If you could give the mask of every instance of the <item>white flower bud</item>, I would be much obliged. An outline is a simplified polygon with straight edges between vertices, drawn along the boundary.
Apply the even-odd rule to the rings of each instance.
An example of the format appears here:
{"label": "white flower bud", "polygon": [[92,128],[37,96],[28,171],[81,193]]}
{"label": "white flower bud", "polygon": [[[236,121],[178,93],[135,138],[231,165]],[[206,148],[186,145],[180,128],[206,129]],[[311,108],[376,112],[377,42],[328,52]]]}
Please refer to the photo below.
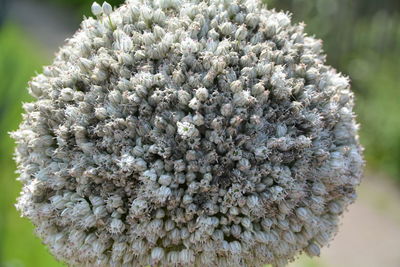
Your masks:
{"label": "white flower bud", "polygon": [[162,38],[165,34],[165,30],[161,27],[157,25],[153,28],[154,36],[157,38]]}
{"label": "white flower bud", "polygon": [[74,244],[79,246],[83,244],[86,237],[87,237],[87,233],[86,235],[85,231],[75,230],[76,229],[72,230],[70,234],[69,233],[69,238],[70,242]]}
{"label": "white flower bud", "polygon": [[92,7],[91,5],[91,10],[94,15],[97,16],[101,15],[103,13],[103,9],[102,8],[97,2],[93,2]]}
{"label": "white flower bud", "polygon": [[305,249],[307,250],[305,250],[307,254],[311,257],[318,256],[320,255],[320,250],[319,246],[314,243],[312,243]]}
{"label": "white flower bud", "polygon": [[165,211],[161,209],[158,209],[156,212],[155,218],[156,217],[158,219],[164,218],[165,214]]}
{"label": "white flower bud", "polygon": [[287,231],[283,233],[283,239],[290,244],[294,244],[296,243],[296,239],[295,235],[291,232],[289,231]]}
{"label": "white flower bud", "polygon": [[145,171],[147,169],[147,165],[146,161],[142,160],[144,159],[138,158],[134,160],[132,166],[135,171],[140,172]]}
{"label": "white flower bud", "polygon": [[99,218],[105,217],[108,213],[106,207],[104,206],[98,206],[94,208],[93,212],[96,217]]}
{"label": "white flower bud", "polygon": [[309,213],[306,208],[299,207],[301,208],[297,208],[295,212],[299,219],[304,221],[308,220],[309,215],[310,217]]}
{"label": "white flower bud", "polygon": [[233,82],[230,85],[230,90],[234,93],[238,93],[242,91],[243,90],[243,86],[241,81],[239,80],[237,80]]}
{"label": "white flower bud", "polygon": [[232,23],[228,22],[223,23],[221,26],[219,26],[220,31],[222,34],[227,36],[232,34],[234,28]]}
{"label": "white flower bud", "polygon": [[235,236],[233,237],[239,238],[241,233],[241,227],[238,225],[234,224],[231,228],[231,232],[232,236]]}
{"label": "white flower bud", "polygon": [[152,249],[151,254],[151,265],[155,265],[162,261],[162,258],[163,260],[165,254],[164,249],[159,247],[156,247]]}
{"label": "white flower bud", "polygon": [[205,88],[200,88],[198,89],[197,89],[195,94],[197,99],[201,101],[206,101],[208,97],[208,90]]}
{"label": "white flower bud", "polygon": [[141,9],[141,14],[144,20],[148,21],[152,19],[152,11],[148,6],[144,5]]}
{"label": "white flower bud", "polygon": [[339,214],[343,211],[342,206],[337,202],[333,201],[328,204],[329,211],[334,214]]}
{"label": "white flower bud", "polygon": [[200,101],[196,98],[192,98],[190,101],[188,106],[192,109],[194,110],[198,110],[200,109],[201,105]]}
{"label": "white flower bud", "polygon": [[136,255],[143,255],[147,251],[148,247],[146,243],[142,240],[134,240],[133,242],[132,240],[131,249],[133,254]]}
{"label": "white flower bud", "polygon": [[90,72],[93,68],[94,66],[92,61],[85,58],[79,58],[78,63],[81,69],[82,70],[86,72]]}
{"label": "white flower bud", "polygon": [[112,219],[109,230],[111,232],[109,233],[117,234],[121,233],[125,230],[125,226],[123,222],[119,219],[115,219],[117,218],[113,219]]}
{"label": "white flower bud", "polygon": [[158,183],[162,185],[167,186],[171,184],[172,180],[172,176],[170,175],[161,175],[159,179],[158,178]]}
{"label": "white flower bud", "polygon": [[241,41],[246,39],[248,32],[247,34],[247,30],[245,26],[240,26],[237,30],[235,34],[235,36],[236,40]]}
{"label": "white flower bud", "polygon": [[102,9],[104,14],[106,15],[110,15],[112,12],[112,6],[107,2],[103,2]]}
{"label": "white flower bud", "polygon": [[183,200],[182,198],[182,203],[185,205],[187,205],[191,203],[192,203],[193,199],[192,196],[188,195],[184,195]]}
{"label": "white flower bud", "polygon": [[188,105],[191,98],[190,94],[188,92],[181,90],[178,92],[178,96],[179,102],[183,105]]}
{"label": "white flower bud", "polygon": [[181,45],[181,51],[184,55],[193,54],[191,53],[196,53],[198,50],[198,44],[190,38],[185,38],[187,39],[182,40]]}
{"label": "white flower bud", "polygon": [[286,135],[287,131],[287,126],[284,124],[278,124],[276,129],[276,133],[277,137],[282,137]]}
{"label": "white flower bud", "polygon": [[251,229],[252,225],[252,224],[249,218],[245,217],[244,216],[241,220],[241,223],[243,227],[247,229]]}
{"label": "white flower bud", "polygon": [[246,171],[246,170],[250,169],[251,166],[249,160],[245,158],[241,158],[243,159],[240,159],[237,165],[237,168],[242,171]]}
{"label": "white flower bud", "polygon": [[273,224],[272,220],[268,218],[265,218],[261,220],[261,226],[262,226],[264,230],[269,231],[270,228]]}
{"label": "white flower bud", "polygon": [[143,171],[145,172],[141,175],[144,177],[147,179],[148,179],[154,182],[157,180],[157,174],[155,170],[154,169],[150,169],[150,170]]}
{"label": "white flower bud", "polygon": [[235,216],[239,214],[239,209],[237,207],[233,207],[229,209],[229,214],[234,215]]}
{"label": "white flower bud", "polygon": [[271,240],[270,236],[265,232],[261,231],[257,231],[255,234],[255,240],[260,243],[263,244],[268,244]]}
{"label": "white flower bud", "polygon": [[180,252],[172,251],[167,254],[167,259],[168,263],[169,263],[173,266],[178,266],[180,264],[179,253]]}
{"label": "white flower bud", "polygon": [[164,203],[171,195],[171,190],[170,188],[165,186],[161,186],[157,191],[156,198],[160,203]]}
{"label": "white flower bud", "polygon": [[195,260],[194,252],[192,250],[188,249],[183,249],[179,254],[179,258],[180,262],[183,266],[187,266],[193,264]]}
{"label": "white flower bud", "polygon": [[68,102],[73,100],[74,95],[74,91],[70,88],[63,88],[61,92],[61,96],[62,100]]}
{"label": "white flower bud", "polygon": [[238,106],[241,107],[245,106],[250,103],[251,99],[251,97],[248,91],[243,91],[234,94],[233,103]]}
{"label": "white flower bud", "polygon": [[175,228],[175,224],[172,220],[168,220],[166,221],[164,226],[166,231],[170,231],[174,229]]}
{"label": "white flower bud", "polygon": [[159,23],[165,21],[165,14],[162,10],[158,9],[156,10],[155,11],[153,15],[153,20],[157,23]]}
{"label": "white flower bud", "polygon": [[193,124],[197,126],[199,126],[204,125],[205,121],[204,123],[204,117],[199,113],[195,113],[197,114],[193,116]]}
{"label": "white flower bud", "polygon": [[30,88],[29,86],[30,92],[30,94],[35,97],[37,97],[41,96],[43,92],[41,88],[42,85],[40,83],[36,82],[34,82],[34,81],[30,83]]}
{"label": "white flower bud", "polygon": [[315,182],[312,187],[313,192],[318,195],[322,195],[326,194],[326,189],[324,184],[323,183]]}

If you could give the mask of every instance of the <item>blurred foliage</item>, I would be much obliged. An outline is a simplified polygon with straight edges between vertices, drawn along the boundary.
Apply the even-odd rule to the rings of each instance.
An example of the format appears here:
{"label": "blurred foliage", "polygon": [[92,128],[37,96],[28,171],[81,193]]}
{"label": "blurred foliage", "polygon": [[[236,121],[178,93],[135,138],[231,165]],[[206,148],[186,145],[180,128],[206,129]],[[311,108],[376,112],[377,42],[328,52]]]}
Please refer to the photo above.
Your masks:
{"label": "blurred foliage", "polygon": [[356,94],[356,111],[361,127],[361,141],[365,148],[365,157],[369,168],[387,172],[400,181],[400,115],[400,76],[398,72],[400,68],[400,1],[394,0],[350,0],[266,0],[268,6],[281,10],[289,10],[293,15],[293,20],[298,23],[303,21],[307,24],[306,32],[323,40],[328,63],[351,77],[353,90]]}
{"label": "blurred foliage", "polygon": [[2,190],[0,196],[0,267],[49,266],[60,266],[46,250],[41,244],[40,240],[32,235],[33,227],[31,223],[25,219],[21,219],[14,206],[15,201],[21,188],[20,184],[16,182],[15,165],[12,158],[14,143],[8,136],[8,132],[16,129],[21,118],[21,101],[25,102],[30,100],[26,89],[27,83],[36,71],[40,71],[42,65],[48,63],[45,57],[40,57],[40,52],[25,35],[17,26],[6,23],[0,30],[0,142],[0,168],[1,172],[0,181],[0,187]]}

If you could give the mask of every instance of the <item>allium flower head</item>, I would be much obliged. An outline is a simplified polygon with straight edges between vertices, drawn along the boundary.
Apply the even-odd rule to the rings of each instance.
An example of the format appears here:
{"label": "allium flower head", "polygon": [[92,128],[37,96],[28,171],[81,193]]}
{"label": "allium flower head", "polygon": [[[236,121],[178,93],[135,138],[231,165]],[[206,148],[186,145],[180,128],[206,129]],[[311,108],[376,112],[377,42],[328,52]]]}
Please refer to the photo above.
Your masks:
{"label": "allium flower head", "polygon": [[303,252],[315,257],[336,233],[340,215],[355,198],[355,188],[361,180],[363,163],[353,111],[353,98],[348,79],[326,65],[320,41],[306,35],[301,24],[292,25],[289,14],[269,10],[260,2],[252,0],[161,0],[155,1],[133,0],[114,10],[108,3],[92,5],[95,18],[84,19],[80,29],[59,51],[53,63],[31,81],[29,91],[36,101],[24,104],[25,114],[21,126],[13,135],[17,142],[16,157],[23,189],[16,207],[35,224],[38,235],[57,258],[72,265],[105,266],[259,266],[265,264],[284,265]]}

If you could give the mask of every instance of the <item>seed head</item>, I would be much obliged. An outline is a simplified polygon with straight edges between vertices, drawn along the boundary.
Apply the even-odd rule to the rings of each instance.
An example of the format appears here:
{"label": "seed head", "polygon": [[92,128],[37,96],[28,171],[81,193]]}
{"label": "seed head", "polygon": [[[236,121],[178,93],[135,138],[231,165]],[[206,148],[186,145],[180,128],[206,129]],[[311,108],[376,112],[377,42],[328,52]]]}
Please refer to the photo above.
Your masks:
{"label": "seed head", "polygon": [[357,134],[358,128],[352,110],[354,102],[348,79],[326,64],[320,41],[306,35],[303,25],[291,24],[289,14],[267,9],[259,0],[205,1],[183,0],[129,0],[115,11],[107,2],[91,5],[95,18],[84,19],[80,29],[60,50],[52,64],[30,82],[28,91],[37,100],[24,106],[25,114],[18,130],[12,134],[17,143],[16,159],[23,188],[17,204],[18,210],[35,224],[37,234],[59,260],[75,266],[239,266],[285,265],[303,252],[316,257],[337,232],[340,216],[355,199],[355,188],[360,182],[363,166],[362,151]]}

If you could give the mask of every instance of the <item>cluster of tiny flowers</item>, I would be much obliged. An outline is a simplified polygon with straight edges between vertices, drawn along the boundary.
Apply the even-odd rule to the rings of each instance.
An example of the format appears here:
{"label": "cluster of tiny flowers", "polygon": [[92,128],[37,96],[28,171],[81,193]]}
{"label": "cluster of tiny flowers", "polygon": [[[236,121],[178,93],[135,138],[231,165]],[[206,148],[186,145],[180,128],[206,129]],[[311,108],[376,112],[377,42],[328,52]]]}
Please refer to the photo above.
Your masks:
{"label": "cluster of tiny flowers", "polygon": [[77,266],[261,266],[266,263],[282,267],[303,252],[315,257],[337,232],[338,220],[348,205],[355,200],[355,188],[361,181],[363,162],[353,111],[353,98],[348,79],[326,64],[320,41],[306,35],[303,24],[292,25],[288,14],[268,9],[258,0],[131,0],[115,10],[108,4],[93,4],[92,8],[95,18],[84,19],[79,31],[59,50],[53,63],[29,83],[29,91],[36,101],[24,104],[25,113],[20,127],[13,135],[17,142],[16,156],[20,180],[24,186],[16,207],[35,224],[38,235],[58,259]]}

